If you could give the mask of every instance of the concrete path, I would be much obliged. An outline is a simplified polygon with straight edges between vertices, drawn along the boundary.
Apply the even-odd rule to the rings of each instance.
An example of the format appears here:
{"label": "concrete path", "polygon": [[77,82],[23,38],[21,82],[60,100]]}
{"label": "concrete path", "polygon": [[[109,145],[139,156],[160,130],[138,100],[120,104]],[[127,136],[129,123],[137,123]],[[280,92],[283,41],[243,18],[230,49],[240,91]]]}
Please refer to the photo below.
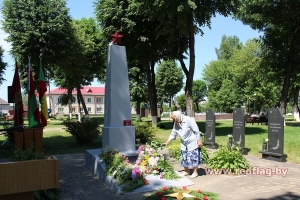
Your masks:
{"label": "concrete path", "polygon": [[[251,166],[255,168],[261,175],[256,175],[252,174],[236,176],[223,174],[221,175],[208,175],[205,170],[204,166],[198,168],[200,176],[194,179],[191,179],[195,184],[187,188],[218,193],[221,200],[267,200],[271,199],[286,200],[300,200],[300,165],[271,161],[248,155],[246,155],[247,160],[249,161]],[[108,200],[112,199],[129,200],[133,199],[140,200],[150,193],[142,193],[122,195],[108,189],[108,187],[95,175],[84,166],[84,154],[68,154],[64,155],[55,155],[59,159],[60,167],[60,181],[61,185],[60,200]],[[170,159],[170,161],[174,166],[175,170],[181,171],[182,169],[177,161]],[[270,175],[269,172],[275,173]]]}

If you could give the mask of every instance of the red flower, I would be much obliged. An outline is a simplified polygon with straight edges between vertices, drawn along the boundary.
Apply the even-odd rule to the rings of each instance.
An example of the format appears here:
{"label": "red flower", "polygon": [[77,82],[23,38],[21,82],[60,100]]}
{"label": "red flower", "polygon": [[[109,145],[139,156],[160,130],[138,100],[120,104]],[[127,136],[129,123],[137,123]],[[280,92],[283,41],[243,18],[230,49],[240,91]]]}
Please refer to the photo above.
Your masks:
{"label": "red flower", "polygon": [[208,198],[209,197],[205,196],[204,195],[203,200],[208,200]]}
{"label": "red flower", "polygon": [[169,189],[166,187],[161,188],[165,191],[167,191]]}
{"label": "red flower", "polygon": [[163,194],[160,192],[155,193],[158,195],[156,196],[161,196]]}
{"label": "red flower", "polygon": [[201,190],[196,191],[199,193],[201,193]]}
{"label": "red flower", "polygon": [[182,189],[187,190],[187,187],[185,186],[182,187],[184,188]]}
{"label": "red flower", "polygon": [[166,200],[166,198],[164,197],[162,197],[161,200]]}
{"label": "red flower", "polygon": [[149,181],[144,178],[143,177],[144,183],[145,185],[149,185]]}

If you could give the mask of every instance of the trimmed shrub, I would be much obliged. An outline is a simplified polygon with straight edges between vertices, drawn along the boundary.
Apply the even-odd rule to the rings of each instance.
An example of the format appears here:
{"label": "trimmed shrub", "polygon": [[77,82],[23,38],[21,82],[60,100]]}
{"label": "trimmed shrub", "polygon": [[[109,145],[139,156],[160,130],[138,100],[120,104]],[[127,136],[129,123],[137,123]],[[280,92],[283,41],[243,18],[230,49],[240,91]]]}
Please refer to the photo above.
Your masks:
{"label": "trimmed shrub", "polygon": [[99,122],[95,119],[91,118],[93,119],[87,120],[83,121],[85,122],[80,122],[73,120],[68,119],[68,120],[63,121],[63,123],[66,127],[66,131],[68,132],[75,138],[76,142],[76,143],[81,144],[89,143],[98,138],[101,132],[100,125],[99,127]]}

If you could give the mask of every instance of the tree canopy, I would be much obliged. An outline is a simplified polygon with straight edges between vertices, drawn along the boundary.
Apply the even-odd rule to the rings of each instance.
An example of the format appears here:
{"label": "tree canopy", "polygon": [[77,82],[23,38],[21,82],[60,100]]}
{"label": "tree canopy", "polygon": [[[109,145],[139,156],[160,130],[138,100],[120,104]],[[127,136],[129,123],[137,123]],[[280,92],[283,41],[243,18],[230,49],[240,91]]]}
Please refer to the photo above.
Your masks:
{"label": "tree canopy", "polygon": [[[32,68],[35,75],[35,80],[38,80],[38,75],[40,56],[42,53],[43,61],[43,67],[52,73],[52,68],[59,65],[64,64],[68,55],[72,40],[71,19],[69,14],[69,10],[66,6],[66,0],[60,0],[55,1],[41,0],[37,1],[31,0],[26,1],[12,0],[3,0],[3,6],[1,10],[3,15],[3,29],[8,35],[7,41],[11,43],[11,53],[20,64],[20,69],[21,77],[23,77],[23,87],[26,87],[27,77],[27,68],[28,58],[30,55]],[[49,76],[45,78],[49,80]]]}
{"label": "tree canopy", "polygon": [[[278,104],[283,114],[285,114],[288,100],[289,92],[291,88],[296,89],[299,85],[299,75],[300,70],[299,66],[300,62],[300,36],[299,38],[300,22],[299,12],[300,6],[300,2],[296,0],[268,1],[264,1],[242,0],[238,11],[236,14],[236,18],[240,19],[244,23],[249,25],[254,29],[256,29],[264,33],[262,36],[263,52],[263,57],[264,67],[276,73],[276,78],[281,84],[281,92]],[[297,92],[299,96],[299,90]]]}
{"label": "tree canopy", "polygon": [[3,62],[3,53],[4,51],[0,45],[0,85],[2,85],[3,81],[7,80],[4,78],[6,67],[7,69],[7,63]]}

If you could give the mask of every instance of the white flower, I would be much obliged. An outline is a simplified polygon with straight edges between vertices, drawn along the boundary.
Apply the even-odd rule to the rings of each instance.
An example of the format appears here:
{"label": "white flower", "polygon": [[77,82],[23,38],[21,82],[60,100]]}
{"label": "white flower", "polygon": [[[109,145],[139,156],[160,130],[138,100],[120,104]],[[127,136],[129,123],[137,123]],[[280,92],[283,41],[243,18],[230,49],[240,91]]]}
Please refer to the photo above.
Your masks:
{"label": "white flower", "polygon": [[268,142],[270,140],[267,138],[266,137],[265,142]]}
{"label": "white flower", "polygon": [[157,165],[159,158],[160,157],[155,157],[151,156],[149,159],[148,164],[149,162],[149,166],[157,166]]}
{"label": "white flower", "polygon": [[228,138],[232,138],[233,137],[232,134],[228,134]]}

